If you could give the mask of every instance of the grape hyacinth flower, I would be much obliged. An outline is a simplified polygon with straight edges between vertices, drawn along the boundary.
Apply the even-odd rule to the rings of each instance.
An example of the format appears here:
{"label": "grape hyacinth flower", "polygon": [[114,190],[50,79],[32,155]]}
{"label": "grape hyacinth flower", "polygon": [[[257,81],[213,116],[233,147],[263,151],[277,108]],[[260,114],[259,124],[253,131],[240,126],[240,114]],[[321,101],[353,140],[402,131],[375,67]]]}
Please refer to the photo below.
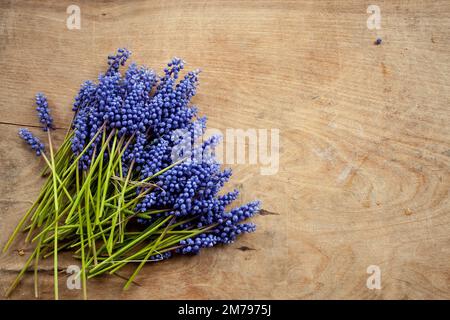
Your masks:
{"label": "grape hyacinth flower", "polygon": [[23,128],[19,130],[19,136],[31,146],[32,150],[34,150],[35,151],[37,156],[40,156],[44,151],[45,146],[44,145],[40,140],[31,133],[28,129]]}
{"label": "grape hyacinth flower", "polygon": [[96,88],[95,84],[91,81],[87,79],[82,85],[74,101],[72,111],[76,112],[78,110],[90,105],[93,101],[92,97],[95,92]]}
{"label": "grape hyacinth flower", "polygon": [[[98,83],[86,80],[82,85],[73,105],[75,116],[72,126],[71,148],[75,155],[79,155],[102,126],[106,125],[107,131],[116,130],[118,136],[130,141],[122,156],[122,172],[126,175],[131,168],[134,179],[147,179],[172,164],[172,155],[177,152],[181,145],[174,135],[180,129],[185,131],[191,139],[192,148],[182,148],[178,158],[187,160],[150,180],[158,187],[150,192],[144,188],[138,188],[135,194],[146,193],[133,209],[137,213],[144,213],[150,210],[171,209],[163,213],[155,215],[150,219],[140,219],[144,224],[148,224],[162,216],[192,217],[196,219],[182,226],[202,227],[217,224],[215,231],[222,230],[213,243],[227,243],[233,240],[236,235],[243,232],[250,232],[255,228],[236,225],[242,220],[242,214],[258,212],[257,206],[252,204],[227,212],[225,208],[237,198],[239,192],[235,191],[219,196],[219,191],[229,179],[232,173],[229,169],[222,170],[215,158],[214,149],[221,138],[214,136],[197,145],[196,143],[206,130],[206,117],[197,117],[198,109],[190,103],[197,91],[199,70],[188,72],[178,81],[185,64],[181,58],[174,58],[167,64],[162,77],[158,77],[155,72],[132,62],[122,77],[119,71],[120,67],[125,65],[131,54],[129,50],[121,47],[116,53],[108,56],[108,70],[99,76]],[[101,136],[98,137],[79,159],[79,167],[83,170],[89,170],[94,150],[101,148]],[[50,127],[51,121],[45,96],[37,94],[41,122]],[[107,150],[103,157],[106,162],[109,156]]]}
{"label": "grape hyacinth flower", "polygon": [[[74,249],[81,260],[83,280],[109,271],[113,273],[129,262],[141,262],[126,284],[126,289],[145,262],[165,260],[176,254],[197,254],[203,249],[234,242],[239,235],[255,231],[255,225],[246,221],[260,211],[260,201],[254,201],[235,208],[230,207],[240,194],[237,190],[226,193],[220,192],[232,175],[231,169],[223,168],[216,158],[215,149],[221,139],[218,135],[203,139],[207,126],[207,117],[198,115],[198,108],[191,102],[197,91],[200,70],[184,72],[185,62],[179,58],[171,58],[161,77],[149,68],[131,63],[124,73],[119,72],[132,54],[128,49],[121,48],[107,58],[108,68],[94,81],[85,81],[81,86],[72,106],[74,117],[66,136],[58,151],[54,151],[49,129],[54,129],[46,97],[40,92],[35,97],[40,122],[48,135],[48,153],[44,155],[44,144],[27,129],[20,129],[19,134],[48,164],[53,182],[45,184],[42,194],[29,213],[34,220],[48,223],[36,226],[36,233],[45,239],[37,245],[54,252],[55,298],[58,293],[57,255],[60,248]],[[43,252],[37,246],[35,268]],[[49,233],[41,233],[45,224]]]}
{"label": "grape hyacinth flower", "polygon": [[112,55],[108,56],[108,63],[109,67],[107,73],[105,74],[110,75],[118,72],[120,66],[124,66],[126,62],[131,54],[132,53],[128,50],[124,48],[119,48],[116,55]]}
{"label": "grape hyacinth flower", "polygon": [[46,96],[42,93],[37,93],[36,96],[36,103],[37,107],[36,109],[38,113],[39,119],[43,127],[42,128],[45,132],[49,129],[54,129],[53,124],[53,119],[50,114],[47,100]]}

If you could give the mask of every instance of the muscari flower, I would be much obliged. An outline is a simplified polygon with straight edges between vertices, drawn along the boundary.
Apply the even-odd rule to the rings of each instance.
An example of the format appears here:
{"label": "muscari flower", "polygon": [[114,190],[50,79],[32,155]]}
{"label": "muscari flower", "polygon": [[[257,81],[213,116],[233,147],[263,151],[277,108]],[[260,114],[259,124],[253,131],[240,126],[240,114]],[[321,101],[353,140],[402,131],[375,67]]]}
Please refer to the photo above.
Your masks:
{"label": "muscari flower", "polygon": [[38,113],[39,119],[43,127],[42,127],[45,132],[49,129],[54,129],[53,124],[53,119],[50,114],[47,100],[46,96],[42,93],[37,93],[36,96],[36,103],[37,107],[36,109]]}
{"label": "muscari flower", "polygon": [[45,146],[44,145],[40,140],[31,133],[28,129],[23,128],[19,130],[19,136],[30,145],[31,149],[35,151],[37,156],[40,156],[44,151]]}
{"label": "muscari flower", "polygon": [[[186,254],[198,253],[200,249],[233,242],[239,234],[255,231],[255,224],[243,222],[258,212],[260,202],[255,202],[230,210],[225,209],[239,196],[236,190],[219,196],[220,190],[231,175],[231,169],[222,170],[220,164],[215,160],[214,149],[218,142],[218,137],[213,137],[200,144],[195,144],[206,130],[206,117],[197,118],[197,108],[191,104],[191,98],[195,95],[198,82],[198,70],[187,73],[181,81],[177,82],[180,73],[184,67],[184,62],[178,58],[172,59],[168,64],[163,76],[159,77],[151,70],[131,64],[123,76],[119,72],[119,68],[124,65],[131,53],[125,49],[119,49],[116,54],[108,57],[108,69],[105,74],[100,75],[97,84],[90,81],[84,83],[75,99],[73,109],[76,113],[73,125],[72,149],[75,154],[79,154],[102,126],[106,125],[106,131],[115,130],[126,139],[132,139],[122,156],[123,173],[129,172],[131,161],[135,163],[132,169],[138,179],[147,179],[173,163],[171,156],[178,143],[173,135],[179,129],[185,130],[191,137],[192,149],[186,151],[181,157],[188,157],[185,161],[152,179],[152,183],[158,186],[143,197],[134,209],[137,213],[157,209],[171,209],[167,212],[152,215],[153,219],[139,219],[140,223],[148,224],[162,216],[174,215],[178,219],[193,218],[190,222],[183,223],[179,228],[200,228],[210,226],[215,227],[191,239],[184,240],[179,243],[181,248],[176,251]],[[100,147],[101,137],[100,134],[80,160],[80,167],[84,170],[88,170],[94,149]],[[30,134],[24,134],[26,140],[38,154],[44,149]],[[171,257],[170,252],[153,256],[151,260],[165,259]],[[202,155],[200,161],[195,160],[198,153]],[[143,192],[146,188],[138,188],[137,193]],[[104,160],[109,155],[105,151]]]}

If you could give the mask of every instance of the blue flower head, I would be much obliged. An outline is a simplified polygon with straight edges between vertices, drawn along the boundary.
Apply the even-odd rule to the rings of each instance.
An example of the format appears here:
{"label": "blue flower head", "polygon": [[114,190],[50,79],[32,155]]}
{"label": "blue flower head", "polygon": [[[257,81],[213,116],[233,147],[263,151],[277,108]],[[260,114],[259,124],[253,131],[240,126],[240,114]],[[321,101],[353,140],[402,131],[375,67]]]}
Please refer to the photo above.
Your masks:
{"label": "blue flower head", "polygon": [[112,55],[108,56],[108,63],[109,67],[107,73],[105,74],[110,75],[114,73],[117,73],[120,66],[124,66],[131,54],[131,52],[125,48],[119,48],[117,51],[116,55]]}
{"label": "blue flower head", "polygon": [[[200,70],[184,72],[184,60],[177,58],[170,59],[161,77],[146,67],[131,63],[123,73],[119,72],[129,58],[131,53],[126,49],[120,48],[115,54],[108,57],[108,67],[105,73],[100,74],[97,82],[86,81],[82,86],[73,104],[75,116],[72,126],[73,134],[71,142],[72,152],[77,156],[86,149],[79,162],[81,168],[87,171],[95,154],[102,147],[101,142],[108,135],[115,132],[122,141],[127,141],[126,147],[121,156],[122,173],[137,181],[148,179],[150,184],[137,188],[135,193],[141,198],[131,210],[141,215],[137,222],[148,225],[162,217],[171,216],[179,223],[175,230],[198,229],[202,231],[191,238],[181,240],[176,250],[171,249],[167,252],[156,252],[149,260],[158,261],[171,257],[170,251],[174,251],[185,254],[193,254],[215,245],[232,243],[238,236],[255,230],[255,225],[246,221],[259,211],[260,205],[258,201],[251,202],[235,208],[228,208],[237,199],[239,192],[236,190],[223,194],[219,192],[232,175],[231,169],[221,169],[221,164],[217,161],[214,149],[221,141],[217,135],[201,142],[201,137],[205,134],[207,118],[198,116],[198,109],[191,102],[197,91]],[[41,152],[40,145],[31,134],[25,133],[24,138],[37,152]],[[110,152],[108,147],[103,154],[103,161],[107,161]],[[169,168],[174,162],[174,158],[185,159],[179,163]],[[147,217],[141,214],[163,209],[158,213],[153,213]],[[94,139],[100,128],[105,131]],[[86,148],[88,142],[93,139],[91,145]]]}
{"label": "blue flower head", "polygon": [[43,130],[46,131],[49,129],[53,129],[53,119],[50,114],[47,100],[46,96],[42,93],[37,93],[36,96],[36,104],[37,108],[36,109],[38,113],[39,119],[42,125]]}
{"label": "blue flower head", "polygon": [[28,143],[31,147],[36,153],[37,156],[40,156],[44,151],[44,144],[27,129],[23,129],[25,128],[19,130],[19,136]]}

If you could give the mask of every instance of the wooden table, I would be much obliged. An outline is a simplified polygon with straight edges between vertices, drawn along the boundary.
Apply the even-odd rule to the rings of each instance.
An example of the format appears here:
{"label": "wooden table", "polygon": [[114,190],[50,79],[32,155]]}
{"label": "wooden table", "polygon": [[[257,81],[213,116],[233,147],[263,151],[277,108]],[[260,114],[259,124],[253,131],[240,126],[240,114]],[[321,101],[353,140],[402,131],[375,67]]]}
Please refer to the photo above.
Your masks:
{"label": "wooden table", "polygon": [[[81,30],[68,30],[66,9],[73,1],[1,1],[0,9],[0,246],[4,244],[16,224],[37,194],[42,182],[37,173],[45,164],[33,155],[16,136],[19,127],[32,127],[38,124],[33,104],[34,94],[41,90],[48,95],[58,129],[54,132],[59,142],[72,117],[71,104],[82,80],[94,79],[106,66],[105,57],[121,45],[134,51],[133,60],[161,71],[165,62],[175,55],[184,58],[190,69],[202,68],[201,85],[194,101],[209,118],[209,126],[216,128],[280,128],[280,166],[277,175],[262,176],[258,165],[232,165],[235,173],[228,187],[241,189],[240,203],[257,198],[262,200],[265,214],[254,219],[258,226],[257,233],[243,236],[233,245],[205,250],[197,257],[178,257],[159,264],[146,266],[136,280],[140,284],[122,292],[123,279],[111,276],[89,282],[88,293],[91,299],[186,299],[191,298],[332,299],[397,299],[450,298],[450,203],[449,199],[450,147],[450,5],[448,1],[376,1],[381,10],[381,30],[369,30],[366,24],[368,1],[339,1],[76,1],[81,10]],[[10,252],[0,257],[0,290],[5,290],[25,260],[30,248],[17,241]],[[49,260],[41,269],[41,298],[52,298],[52,268]],[[65,289],[65,268],[75,260],[62,258],[60,284],[61,298],[82,298],[81,291]],[[371,264],[381,269],[381,289],[368,290],[366,284]],[[11,298],[33,298],[31,271]],[[383,40],[380,46],[373,45],[377,36]],[[23,257],[14,251],[24,249]]]}

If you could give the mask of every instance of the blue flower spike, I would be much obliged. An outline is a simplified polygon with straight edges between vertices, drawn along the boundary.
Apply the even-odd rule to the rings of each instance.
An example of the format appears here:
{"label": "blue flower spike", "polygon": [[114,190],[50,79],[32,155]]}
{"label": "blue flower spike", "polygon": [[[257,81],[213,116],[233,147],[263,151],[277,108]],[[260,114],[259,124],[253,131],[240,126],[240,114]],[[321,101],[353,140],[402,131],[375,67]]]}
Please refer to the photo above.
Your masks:
{"label": "blue flower spike", "polygon": [[23,128],[19,130],[19,136],[30,145],[31,149],[35,151],[37,156],[40,156],[44,151],[45,146],[44,145],[40,140],[31,133],[28,129]]}
{"label": "blue flower spike", "polygon": [[42,93],[37,93],[35,99],[36,97],[36,110],[37,110],[40,122],[44,131],[48,131],[50,129],[54,129],[53,122],[53,118],[51,117],[49,108],[46,96]]}

